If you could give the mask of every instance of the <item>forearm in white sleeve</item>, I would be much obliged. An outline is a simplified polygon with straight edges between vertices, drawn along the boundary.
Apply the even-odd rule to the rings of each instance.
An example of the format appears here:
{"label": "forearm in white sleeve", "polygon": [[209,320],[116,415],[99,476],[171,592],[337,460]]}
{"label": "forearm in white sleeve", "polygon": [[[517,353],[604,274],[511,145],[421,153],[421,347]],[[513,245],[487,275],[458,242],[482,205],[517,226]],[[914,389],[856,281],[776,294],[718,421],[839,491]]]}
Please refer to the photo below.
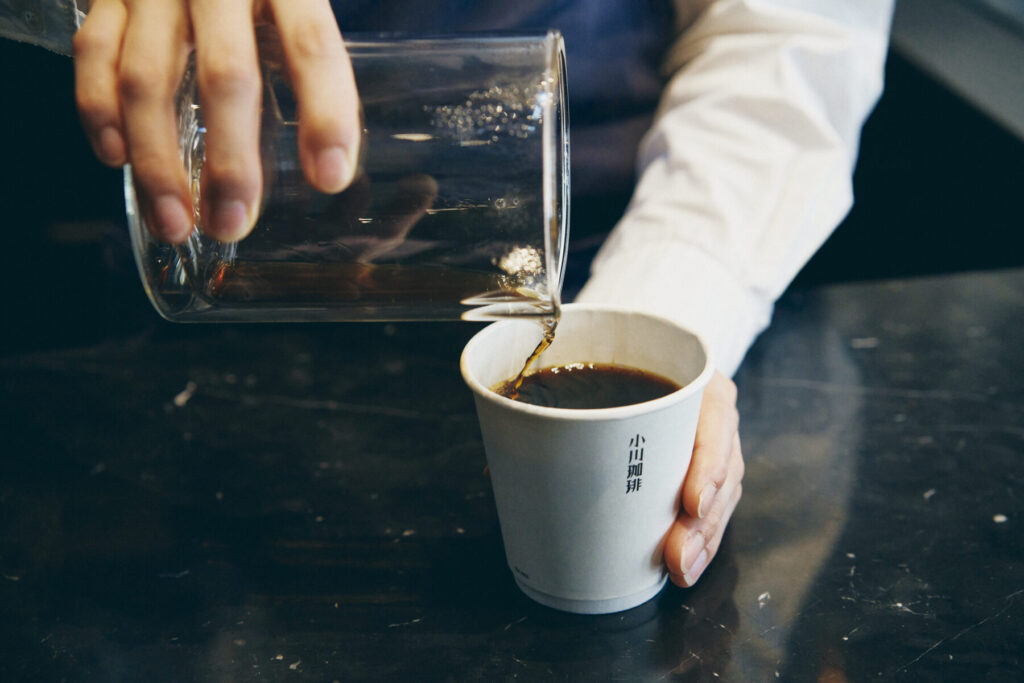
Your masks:
{"label": "forearm in white sleeve", "polygon": [[769,323],[774,302],[852,206],[852,177],[862,125],[881,93],[893,0],[721,0],[711,3],[681,35],[668,53],[667,66],[672,72],[652,128],[642,142],[638,159],[639,181],[628,210],[596,257],[590,278],[576,300],[610,303],[658,313],[698,331],[710,344],[718,369],[731,376],[755,338]]}

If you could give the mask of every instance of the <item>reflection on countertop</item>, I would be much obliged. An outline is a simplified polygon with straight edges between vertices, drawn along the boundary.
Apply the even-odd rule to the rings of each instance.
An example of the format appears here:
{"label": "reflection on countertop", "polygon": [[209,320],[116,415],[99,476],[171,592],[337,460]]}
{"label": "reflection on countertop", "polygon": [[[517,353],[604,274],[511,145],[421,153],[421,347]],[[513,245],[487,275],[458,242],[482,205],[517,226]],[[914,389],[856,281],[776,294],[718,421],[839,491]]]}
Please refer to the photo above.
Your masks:
{"label": "reflection on countertop", "polygon": [[506,568],[471,398],[457,372],[459,349],[479,326],[471,324],[373,324],[282,326],[174,326],[149,318],[136,334],[71,349],[12,351],[0,358],[0,574],[3,680],[614,680],[980,680],[1020,680],[1024,639],[1021,486],[1024,482],[1024,353],[1021,348],[1024,271],[1012,270],[831,286],[789,293],[738,375],[746,469],[744,498],[716,561],[693,590],[669,587],[651,603],[624,613],[593,618],[562,614],[537,606],[517,592]]}

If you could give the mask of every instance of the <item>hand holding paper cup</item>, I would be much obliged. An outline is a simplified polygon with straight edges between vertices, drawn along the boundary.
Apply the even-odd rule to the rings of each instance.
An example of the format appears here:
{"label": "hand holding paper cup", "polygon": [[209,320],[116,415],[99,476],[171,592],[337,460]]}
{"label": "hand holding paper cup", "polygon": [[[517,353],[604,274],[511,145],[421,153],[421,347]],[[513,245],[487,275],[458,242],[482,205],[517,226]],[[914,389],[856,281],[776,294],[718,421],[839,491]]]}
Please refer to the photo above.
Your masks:
{"label": "hand holding paper cup", "polygon": [[690,461],[703,390],[714,371],[705,345],[698,336],[661,317],[621,309],[588,305],[565,305],[552,345],[538,359],[536,368],[580,364],[608,364],[633,368],[669,379],[681,388],[653,400],[610,408],[577,409],[532,405],[501,396],[492,389],[515,376],[544,333],[536,321],[510,320],[492,324],[473,337],[464,350],[461,362],[462,375],[474,394],[508,563],[517,584],[533,600],[560,610],[589,614],[617,612],[642,604],[660,591],[668,577],[661,558],[665,536],[679,512],[681,489]]}

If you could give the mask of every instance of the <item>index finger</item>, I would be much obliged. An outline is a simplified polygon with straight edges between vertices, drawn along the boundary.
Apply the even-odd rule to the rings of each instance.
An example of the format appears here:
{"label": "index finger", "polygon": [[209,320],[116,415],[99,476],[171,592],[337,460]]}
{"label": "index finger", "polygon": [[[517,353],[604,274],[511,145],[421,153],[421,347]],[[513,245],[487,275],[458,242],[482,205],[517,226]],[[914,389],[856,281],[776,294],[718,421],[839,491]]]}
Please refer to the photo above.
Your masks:
{"label": "index finger", "polygon": [[83,126],[98,158],[109,166],[121,166],[127,159],[123,135],[118,91],[117,70],[128,14],[123,3],[112,0],[104,3],[97,3],[73,39],[76,100]]}
{"label": "index finger", "polygon": [[185,69],[189,47],[190,29],[186,15],[179,4],[167,2],[140,2],[131,4],[119,65],[118,89],[128,156],[145,214],[149,216],[151,228],[158,238],[171,243],[183,242],[192,231],[191,196],[179,150],[174,95]]}
{"label": "index finger", "polygon": [[738,432],[739,417],[736,407],[736,388],[732,381],[717,371],[706,388],[701,406],[691,463],[683,487],[683,508],[693,518],[703,518],[725,481],[728,473],[730,455],[735,437]]}

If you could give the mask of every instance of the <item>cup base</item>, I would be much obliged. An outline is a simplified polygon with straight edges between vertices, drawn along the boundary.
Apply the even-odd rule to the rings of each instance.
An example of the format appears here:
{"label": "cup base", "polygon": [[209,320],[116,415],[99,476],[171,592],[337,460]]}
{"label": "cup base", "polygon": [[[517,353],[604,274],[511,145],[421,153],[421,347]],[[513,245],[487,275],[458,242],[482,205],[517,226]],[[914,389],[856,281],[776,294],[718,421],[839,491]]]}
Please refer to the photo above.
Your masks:
{"label": "cup base", "polygon": [[613,613],[627,610],[640,605],[655,597],[667,583],[668,575],[652,586],[629,595],[605,599],[595,599],[591,600],[566,598],[550,595],[536,590],[522,583],[518,577],[514,577],[517,585],[523,593],[535,601],[548,607],[571,613],[592,615]]}

